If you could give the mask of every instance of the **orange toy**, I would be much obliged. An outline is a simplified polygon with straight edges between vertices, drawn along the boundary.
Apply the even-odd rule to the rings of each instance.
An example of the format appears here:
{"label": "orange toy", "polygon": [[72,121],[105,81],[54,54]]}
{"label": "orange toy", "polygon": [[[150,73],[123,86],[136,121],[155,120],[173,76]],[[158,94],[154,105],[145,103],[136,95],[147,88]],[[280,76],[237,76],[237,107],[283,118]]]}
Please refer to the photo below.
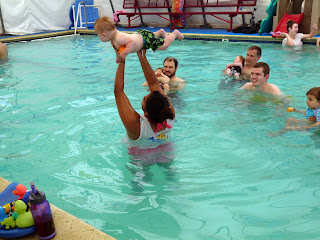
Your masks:
{"label": "orange toy", "polygon": [[11,192],[15,195],[16,195],[20,196],[18,198],[18,200],[24,199],[23,198],[27,190],[27,188],[22,184],[18,184],[16,188],[17,189]]}
{"label": "orange toy", "polygon": [[118,53],[120,54],[126,47],[124,46],[120,46]]}
{"label": "orange toy", "polygon": [[288,107],[287,110],[287,112],[292,112],[296,110],[296,109],[292,107]]}

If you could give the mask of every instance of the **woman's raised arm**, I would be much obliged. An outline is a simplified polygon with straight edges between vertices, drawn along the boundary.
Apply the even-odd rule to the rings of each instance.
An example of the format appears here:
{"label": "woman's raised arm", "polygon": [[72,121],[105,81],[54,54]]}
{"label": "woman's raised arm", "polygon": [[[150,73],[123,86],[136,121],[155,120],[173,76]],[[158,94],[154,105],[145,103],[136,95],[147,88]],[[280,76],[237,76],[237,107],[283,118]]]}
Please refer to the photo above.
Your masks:
{"label": "woman's raised arm", "polygon": [[128,137],[131,139],[135,140],[139,138],[140,134],[140,116],[133,108],[129,100],[124,92],[124,78],[125,60],[121,60],[119,63],[118,68],[116,74],[114,88],[114,93],[119,114],[123,124],[126,129]]}
{"label": "woman's raised arm", "polygon": [[159,82],[156,77],[154,72],[149,63],[146,57],[146,51],[144,48],[144,50],[137,52],[141,66],[145,76],[146,81],[147,81],[150,92],[157,91],[158,91],[162,94],[165,95],[162,89],[159,84]]}

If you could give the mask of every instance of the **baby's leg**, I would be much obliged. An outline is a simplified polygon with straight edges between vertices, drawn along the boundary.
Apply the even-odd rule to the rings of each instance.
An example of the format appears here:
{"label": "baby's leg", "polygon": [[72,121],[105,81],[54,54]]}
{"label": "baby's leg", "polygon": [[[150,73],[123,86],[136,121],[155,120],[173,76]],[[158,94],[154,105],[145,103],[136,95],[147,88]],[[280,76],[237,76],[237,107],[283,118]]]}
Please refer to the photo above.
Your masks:
{"label": "baby's leg", "polygon": [[236,73],[233,75],[236,79],[240,79],[238,78],[240,77],[238,73]]}
{"label": "baby's leg", "polygon": [[164,84],[163,87],[164,93],[167,95],[169,91],[169,85],[168,84]]}
{"label": "baby's leg", "polygon": [[228,76],[232,76],[232,72],[230,68],[227,68],[226,71],[226,75]]}
{"label": "baby's leg", "polygon": [[286,126],[294,126],[298,125],[302,123],[302,121],[298,119],[290,117],[290,119],[289,117],[286,121]]}
{"label": "baby's leg", "polygon": [[154,33],[156,36],[157,37],[161,37],[165,38],[169,35],[163,30],[165,29],[161,29],[159,30]]}
{"label": "baby's leg", "polygon": [[156,50],[166,50],[172,43],[176,38],[180,40],[181,41],[182,41],[184,37],[178,30],[174,30],[174,32],[167,36],[164,40],[164,44]]}
{"label": "baby's leg", "polygon": [[280,136],[287,132],[289,131],[284,128],[288,126],[299,125],[297,124],[301,123],[301,120],[294,118],[288,118],[286,121],[286,126],[282,129],[276,132],[269,132],[267,135],[270,137]]}

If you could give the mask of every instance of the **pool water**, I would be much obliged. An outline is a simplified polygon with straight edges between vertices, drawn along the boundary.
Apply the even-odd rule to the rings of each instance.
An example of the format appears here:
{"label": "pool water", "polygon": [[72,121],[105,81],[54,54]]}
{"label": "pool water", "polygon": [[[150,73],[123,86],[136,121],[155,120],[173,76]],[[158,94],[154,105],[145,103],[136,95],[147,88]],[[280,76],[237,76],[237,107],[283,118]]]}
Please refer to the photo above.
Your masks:
{"label": "pool water", "polygon": [[[291,106],[304,111],[307,107],[305,94],[311,87],[319,86],[319,49],[309,45],[299,49],[284,49],[279,45],[257,43],[263,50],[261,61],[267,62],[271,68],[269,83],[277,84],[286,96],[287,101],[249,92],[239,95],[237,90],[244,82],[235,82],[221,75],[221,70],[238,55],[245,55],[250,42],[177,41],[166,51],[148,52],[148,58],[153,68],[161,67],[163,59],[168,56],[174,56],[180,61],[177,75],[188,82],[187,88],[170,97],[176,111],[176,121],[171,136],[171,150],[156,158],[144,156],[136,157],[128,153],[125,131],[118,114],[113,94],[113,87],[116,67],[114,51],[109,43],[101,43],[97,36],[73,36],[47,40],[8,44],[9,60],[0,64],[0,176],[10,181],[27,185],[34,180],[38,189],[46,193],[49,202],[74,215],[95,227],[118,239],[316,239],[320,238],[320,134],[317,130],[305,132],[290,132],[280,137],[268,137],[267,132],[281,130],[287,117],[303,118],[297,113],[286,113],[286,107]],[[142,115],[141,101],[147,90],[142,88],[144,77],[136,55],[129,54],[125,71],[125,91],[135,109]]]}

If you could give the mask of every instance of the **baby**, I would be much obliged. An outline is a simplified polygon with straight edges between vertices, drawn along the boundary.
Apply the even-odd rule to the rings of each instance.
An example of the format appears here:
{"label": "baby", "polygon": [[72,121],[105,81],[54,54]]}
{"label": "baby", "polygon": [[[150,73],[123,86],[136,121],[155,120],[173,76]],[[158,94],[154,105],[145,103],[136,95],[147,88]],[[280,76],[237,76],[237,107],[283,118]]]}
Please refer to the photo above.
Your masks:
{"label": "baby", "polygon": [[[140,51],[142,48],[156,50],[164,50],[168,48],[176,38],[182,41],[184,37],[178,30],[174,30],[174,32],[168,35],[163,29],[161,29],[154,33],[148,30],[139,29],[136,34],[129,34],[118,31],[114,23],[110,18],[105,16],[100,18],[95,22],[94,27],[95,31],[99,37],[102,42],[108,42],[110,41],[116,52],[117,62],[124,60],[128,54]],[[119,51],[121,46],[124,50]]]}
{"label": "baby", "polygon": [[227,64],[226,69],[226,74],[229,76],[233,76],[237,79],[239,79],[240,75],[242,71],[242,67],[243,67],[245,62],[245,58],[244,57],[239,55],[240,56],[236,56],[232,64]]}
{"label": "baby", "polygon": [[[164,74],[163,75],[163,71],[162,68],[158,68],[155,70],[155,74],[160,85],[166,95],[168,94],[170,88],[168,83],[170,82],[170,78]],[[147,87],[148,85],[147,81],[146,83],[145,81],[142,85],[143,87]]]}
{"label": "baby", "polygon": [[[275,133],[271,133],[268,135],[273,136],[281,135],[284,133],[288,131],[297,130],[305,130],[316,126],[320,126],[320,87],[316,87],[312,88],[306,93],[307,97],[307,101],[308,109],[305,111],[297,110],[293,108],[288,108],[287,112],[293,112],[293,111],[304,114],[305,116],[305,120],[303,120],[292,118],[288,118],[286,122],[286,126],[281,130]],[[304,123],[310,123],[307,125],[301,125]]]}

